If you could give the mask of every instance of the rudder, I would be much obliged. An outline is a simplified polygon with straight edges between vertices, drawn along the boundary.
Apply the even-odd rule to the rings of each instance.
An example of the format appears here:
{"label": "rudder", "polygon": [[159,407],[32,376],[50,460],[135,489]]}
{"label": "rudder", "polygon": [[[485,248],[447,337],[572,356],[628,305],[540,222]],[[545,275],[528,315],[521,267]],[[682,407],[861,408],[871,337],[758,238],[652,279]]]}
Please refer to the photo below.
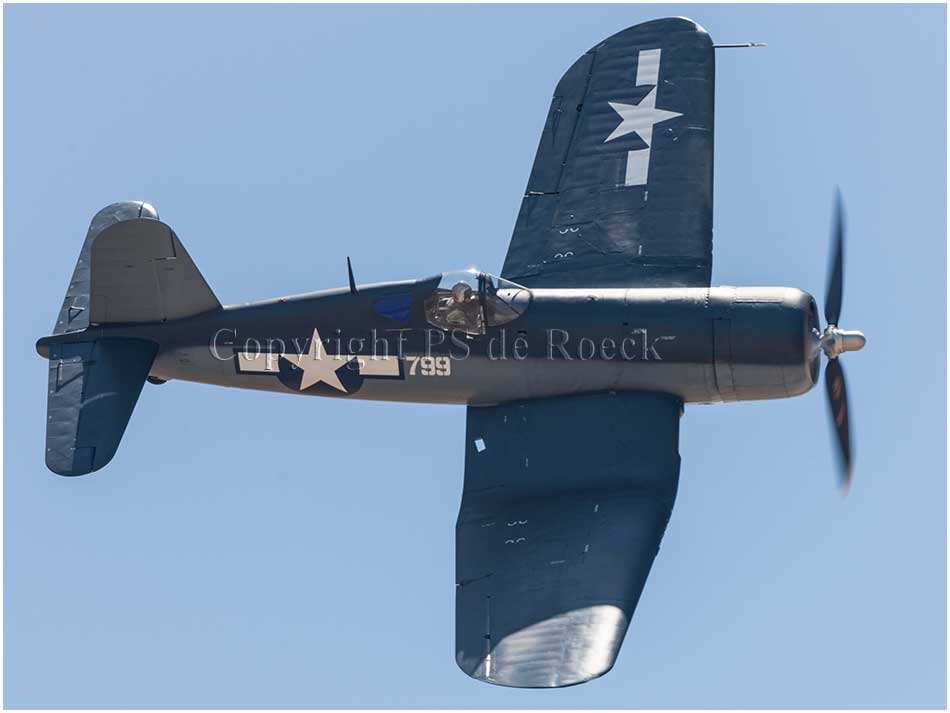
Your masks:
{"label": "rudder", "polygon": [[88,328],[90,324],[89,314],[91,283],[91,261],[92,245],[96,237],[107,228],[116,223],[136,219],[146,219],[159,220],[158,214],[154,207],[142,201],[125,201],[111,204],[96,213],[91,222],[56,323],[53,330],[54,335],[78,331]]}

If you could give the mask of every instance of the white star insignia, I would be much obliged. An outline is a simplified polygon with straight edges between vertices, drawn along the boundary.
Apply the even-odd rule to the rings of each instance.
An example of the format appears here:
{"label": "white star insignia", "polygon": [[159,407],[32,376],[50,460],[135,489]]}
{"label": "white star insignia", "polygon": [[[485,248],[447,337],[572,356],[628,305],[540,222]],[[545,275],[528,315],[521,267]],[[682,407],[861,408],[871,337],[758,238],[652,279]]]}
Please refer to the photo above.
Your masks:
{"label": "white star insignia", "polygon": [[651,146],[653,125],[683,115],[679,113],[655,108],[657,87],[653,88],[637,105],[633,105],[614,102],[607,102],[620,115],[622,121],[605,140],[605,143],[634,132],[642,139],[647,146]]}
{"label": "white star insignia", "polygon": [[327,356],[318,330],[314,329],[308,353],[295,355],[289,354],[281,354],[281,358],[285,359],[299,368],[303,371],[299,390],[303,391],[316,384],[322,382],[342,392],[347,392],[336,372],[354,357],[350,355]]}

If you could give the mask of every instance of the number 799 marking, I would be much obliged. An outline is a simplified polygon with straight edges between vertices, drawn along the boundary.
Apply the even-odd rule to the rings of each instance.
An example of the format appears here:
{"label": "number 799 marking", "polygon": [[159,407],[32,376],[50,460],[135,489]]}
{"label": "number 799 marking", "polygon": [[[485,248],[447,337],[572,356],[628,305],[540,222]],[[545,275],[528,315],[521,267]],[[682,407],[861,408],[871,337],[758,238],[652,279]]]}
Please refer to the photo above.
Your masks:
{"label": "number 799 marking", "polygon": [[427,356],[423,357],[408,357],[409,365],[409,376],[438,376],[445,377],[451,375],[451,359],[446,356],[436,357]]}

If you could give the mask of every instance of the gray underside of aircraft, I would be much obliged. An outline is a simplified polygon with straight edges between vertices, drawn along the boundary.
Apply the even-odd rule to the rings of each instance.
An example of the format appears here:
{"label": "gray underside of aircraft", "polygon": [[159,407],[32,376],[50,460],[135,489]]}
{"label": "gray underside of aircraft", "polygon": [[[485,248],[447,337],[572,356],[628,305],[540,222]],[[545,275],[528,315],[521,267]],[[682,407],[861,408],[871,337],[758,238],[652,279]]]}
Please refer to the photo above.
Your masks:
{"label": "gray underside of aircraft", "polygon": [[471,270],[377,285],[350,284],[348,288],[222,307],[175,234],[148,203],[124,202],[105,207],[93,219],[52,335],[39,340],[37,350],[49,360],[47,466],[60,475],[83,475],[105,466],[114,454],[145,382],[186,381],[304,395],[466,405],[464,489],[457,525],[456,662],[467,675],[496,685],[557,688],[592,680],[612,668],[671,514],[679,477],[679,421],[685,404],[784,398],[803,394],[817,384],[822,353],[829,357],[826,380],[846,483],[851,464],[846,393],[838,355],[864,346],[864,336],[837,328],[842,292],[843,216],[836,213],[835,251],[822,331],[815,299],[794,287],[711,287],[715,48],[708,34],[690,19],[666,18],[631,27],[597,44],[576,61],[557,84],[501,276]]}

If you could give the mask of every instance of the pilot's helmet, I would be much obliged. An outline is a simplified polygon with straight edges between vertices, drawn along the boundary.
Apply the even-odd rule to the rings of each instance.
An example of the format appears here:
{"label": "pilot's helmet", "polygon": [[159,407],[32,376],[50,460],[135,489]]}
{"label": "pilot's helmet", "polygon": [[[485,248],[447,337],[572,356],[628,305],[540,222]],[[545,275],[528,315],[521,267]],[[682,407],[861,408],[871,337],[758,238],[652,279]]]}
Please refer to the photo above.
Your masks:
{"label": "pilot's helmet", "polygon": [[453,299],[457,302],[462,302],[466,300],[471,293],[471,288],[465,281],[461,281],[454,285],[451,291]]}

